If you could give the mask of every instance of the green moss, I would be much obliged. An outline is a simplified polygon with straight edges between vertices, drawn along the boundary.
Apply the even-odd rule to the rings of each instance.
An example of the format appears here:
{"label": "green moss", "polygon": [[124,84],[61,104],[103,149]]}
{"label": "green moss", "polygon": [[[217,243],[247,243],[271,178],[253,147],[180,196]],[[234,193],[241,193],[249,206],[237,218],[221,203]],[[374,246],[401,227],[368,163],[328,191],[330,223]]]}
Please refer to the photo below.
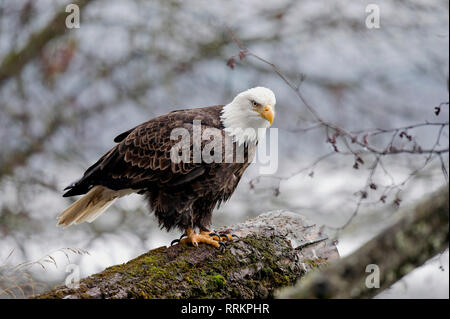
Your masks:
{"label": "green moss", "polygon": [[226,282],[225,278],[222,275],[218,274],[219,275],[212,276],[212,280],[215,287],[219,289],[221,289],[225,286]]}
{"label": "green moss", "polygon": [[313,260],[307,260],[304,262],[309,264],[314,268],[318,267],[317,263]]}
{"label": "green moss", "polygon": [[[143,298],[147,299],[160,298],[262,298],[271,297],[275,288],[292,284],[298,279],[302,272],[296,272],[286,265],[279,255],[288,256],[293,251],[283,238],[274,236],[268,238],[253,236],[247,236],[237,243],[232,243],[223,251],[203,247],[197,248],[185,247],[170,251],[164,247],[153,250],[127,263],[107,268],[104,272],[82,280],[86,287],[92,287],[101,282],[117,278],[110,285],[132,288],[124,292],[128,298]],[[312,267],[316,267],[320,264],[321,260],[308,261]],[[114,289],[109,288],[104,290],[114,294]],[[80,292],[85,294],[86,290]]]}

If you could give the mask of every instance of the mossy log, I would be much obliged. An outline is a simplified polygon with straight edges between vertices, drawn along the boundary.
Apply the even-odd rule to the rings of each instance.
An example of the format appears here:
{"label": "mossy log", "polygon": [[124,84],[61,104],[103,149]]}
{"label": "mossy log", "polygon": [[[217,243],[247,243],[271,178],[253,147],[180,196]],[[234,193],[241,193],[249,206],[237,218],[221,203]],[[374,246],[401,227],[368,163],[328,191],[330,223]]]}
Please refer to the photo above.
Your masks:
{"label": "mossy log", "polygon": [[275,211],[266,213],[237,225],[216,230],[238,235],[240,240],[228,244],[225,250],[221,250],[208,246],[190,247],[178,244],[171,247],[161,247],[150,251],[124,264],[107,268],[102,272],[81,280],[78,288],[72,289],[61,286],[35,297],[38,298],[208,298],[270,298],[277,288],[293,284],[307,272],[340,257],[333,242],[318,227],[299,215],[288,211]]}
{"label": "mossy log", "polygon": [[[347,257],[341,259],[326,269],[306,276],[300,280],[296,286],[283,289],[276,295],[281,298],[369,298],[375,296],[410,272],[423,264],[428,260],[448,248],[449,240],[449,188],[448,184],[417,205],[404,210],[399,220]],[[375,276],[379,278],[377,283]]]}

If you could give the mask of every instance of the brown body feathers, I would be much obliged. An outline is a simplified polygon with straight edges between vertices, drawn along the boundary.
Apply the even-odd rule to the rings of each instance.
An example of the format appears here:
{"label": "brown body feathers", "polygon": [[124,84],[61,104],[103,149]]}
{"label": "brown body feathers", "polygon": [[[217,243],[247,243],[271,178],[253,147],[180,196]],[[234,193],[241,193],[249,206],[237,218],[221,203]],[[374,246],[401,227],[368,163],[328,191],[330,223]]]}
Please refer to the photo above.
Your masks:
{"label": "brown body feathers", "polygon": [[[131,190],[147,196],[151,209],[157,217],[161,226],[169,230],[174,227],[178,227],[183,230],[187,227],[198,227],[202,229],[207,229],[211,222],[212,211],[216,206],[230,197],[238,184],[243,173],[252,159],[245,150],[245,159],[243,163],[225,163],[225,159],[220,163],[193,163],[191,154],[191,161],[175,163],[171,160],[171,148],[179,141],[170,139],[170,135],[173,129],[182,127],[188,130],[192,137],[194,120],[201,121],[202,131],[207,128],[219,129],[225,135],[220,117],[223,106],[209,107],[176,111],[153,119],[117,136],[114,140],[117,144],[94,164],[88,168],[81,179],[68,187],[65,197],[89,193],[95,186],[101,186],[106,189],[126,193]],[[61,224],[70,225],[70,221],[60,221]],[[104,191],[103,198],[108,193]]]}

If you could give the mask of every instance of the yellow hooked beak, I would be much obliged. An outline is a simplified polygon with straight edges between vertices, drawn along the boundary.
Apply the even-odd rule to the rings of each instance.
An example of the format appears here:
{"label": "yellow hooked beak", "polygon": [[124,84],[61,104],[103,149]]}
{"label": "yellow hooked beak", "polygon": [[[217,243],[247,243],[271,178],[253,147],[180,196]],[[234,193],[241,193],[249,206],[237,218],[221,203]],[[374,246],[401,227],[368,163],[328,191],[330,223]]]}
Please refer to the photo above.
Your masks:
{"label": "yellow hooked beak", "polygon": [[272,125],[274,118],[274,113],[272,107],[268,105],[265,105],[262,110],[256,109],[257,110],[253,110],[261,115],[260,116],[270,122],[270,125]]}

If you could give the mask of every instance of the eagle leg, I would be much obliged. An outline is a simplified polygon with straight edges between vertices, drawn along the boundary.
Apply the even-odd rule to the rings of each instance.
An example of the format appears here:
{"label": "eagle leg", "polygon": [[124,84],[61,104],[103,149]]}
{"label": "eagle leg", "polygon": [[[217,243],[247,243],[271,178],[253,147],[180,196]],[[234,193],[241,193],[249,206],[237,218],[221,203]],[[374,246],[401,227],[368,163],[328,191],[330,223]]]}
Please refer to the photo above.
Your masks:
{"label": "eagle leg", "polygon": [[214,246],[214,247],[218,248],[222,246],[223,244],[222,242],[215,240],[210,236],[209,235],[210,232],[206,233],[207,232],[200,232],[200,234],[197,234],[194,230],[194,229],[189,227],[186,230],[187,237],[180,240],[179,241],[180,244],[191,244],[194,246],[198,247],[198,243],[203,243]]}

